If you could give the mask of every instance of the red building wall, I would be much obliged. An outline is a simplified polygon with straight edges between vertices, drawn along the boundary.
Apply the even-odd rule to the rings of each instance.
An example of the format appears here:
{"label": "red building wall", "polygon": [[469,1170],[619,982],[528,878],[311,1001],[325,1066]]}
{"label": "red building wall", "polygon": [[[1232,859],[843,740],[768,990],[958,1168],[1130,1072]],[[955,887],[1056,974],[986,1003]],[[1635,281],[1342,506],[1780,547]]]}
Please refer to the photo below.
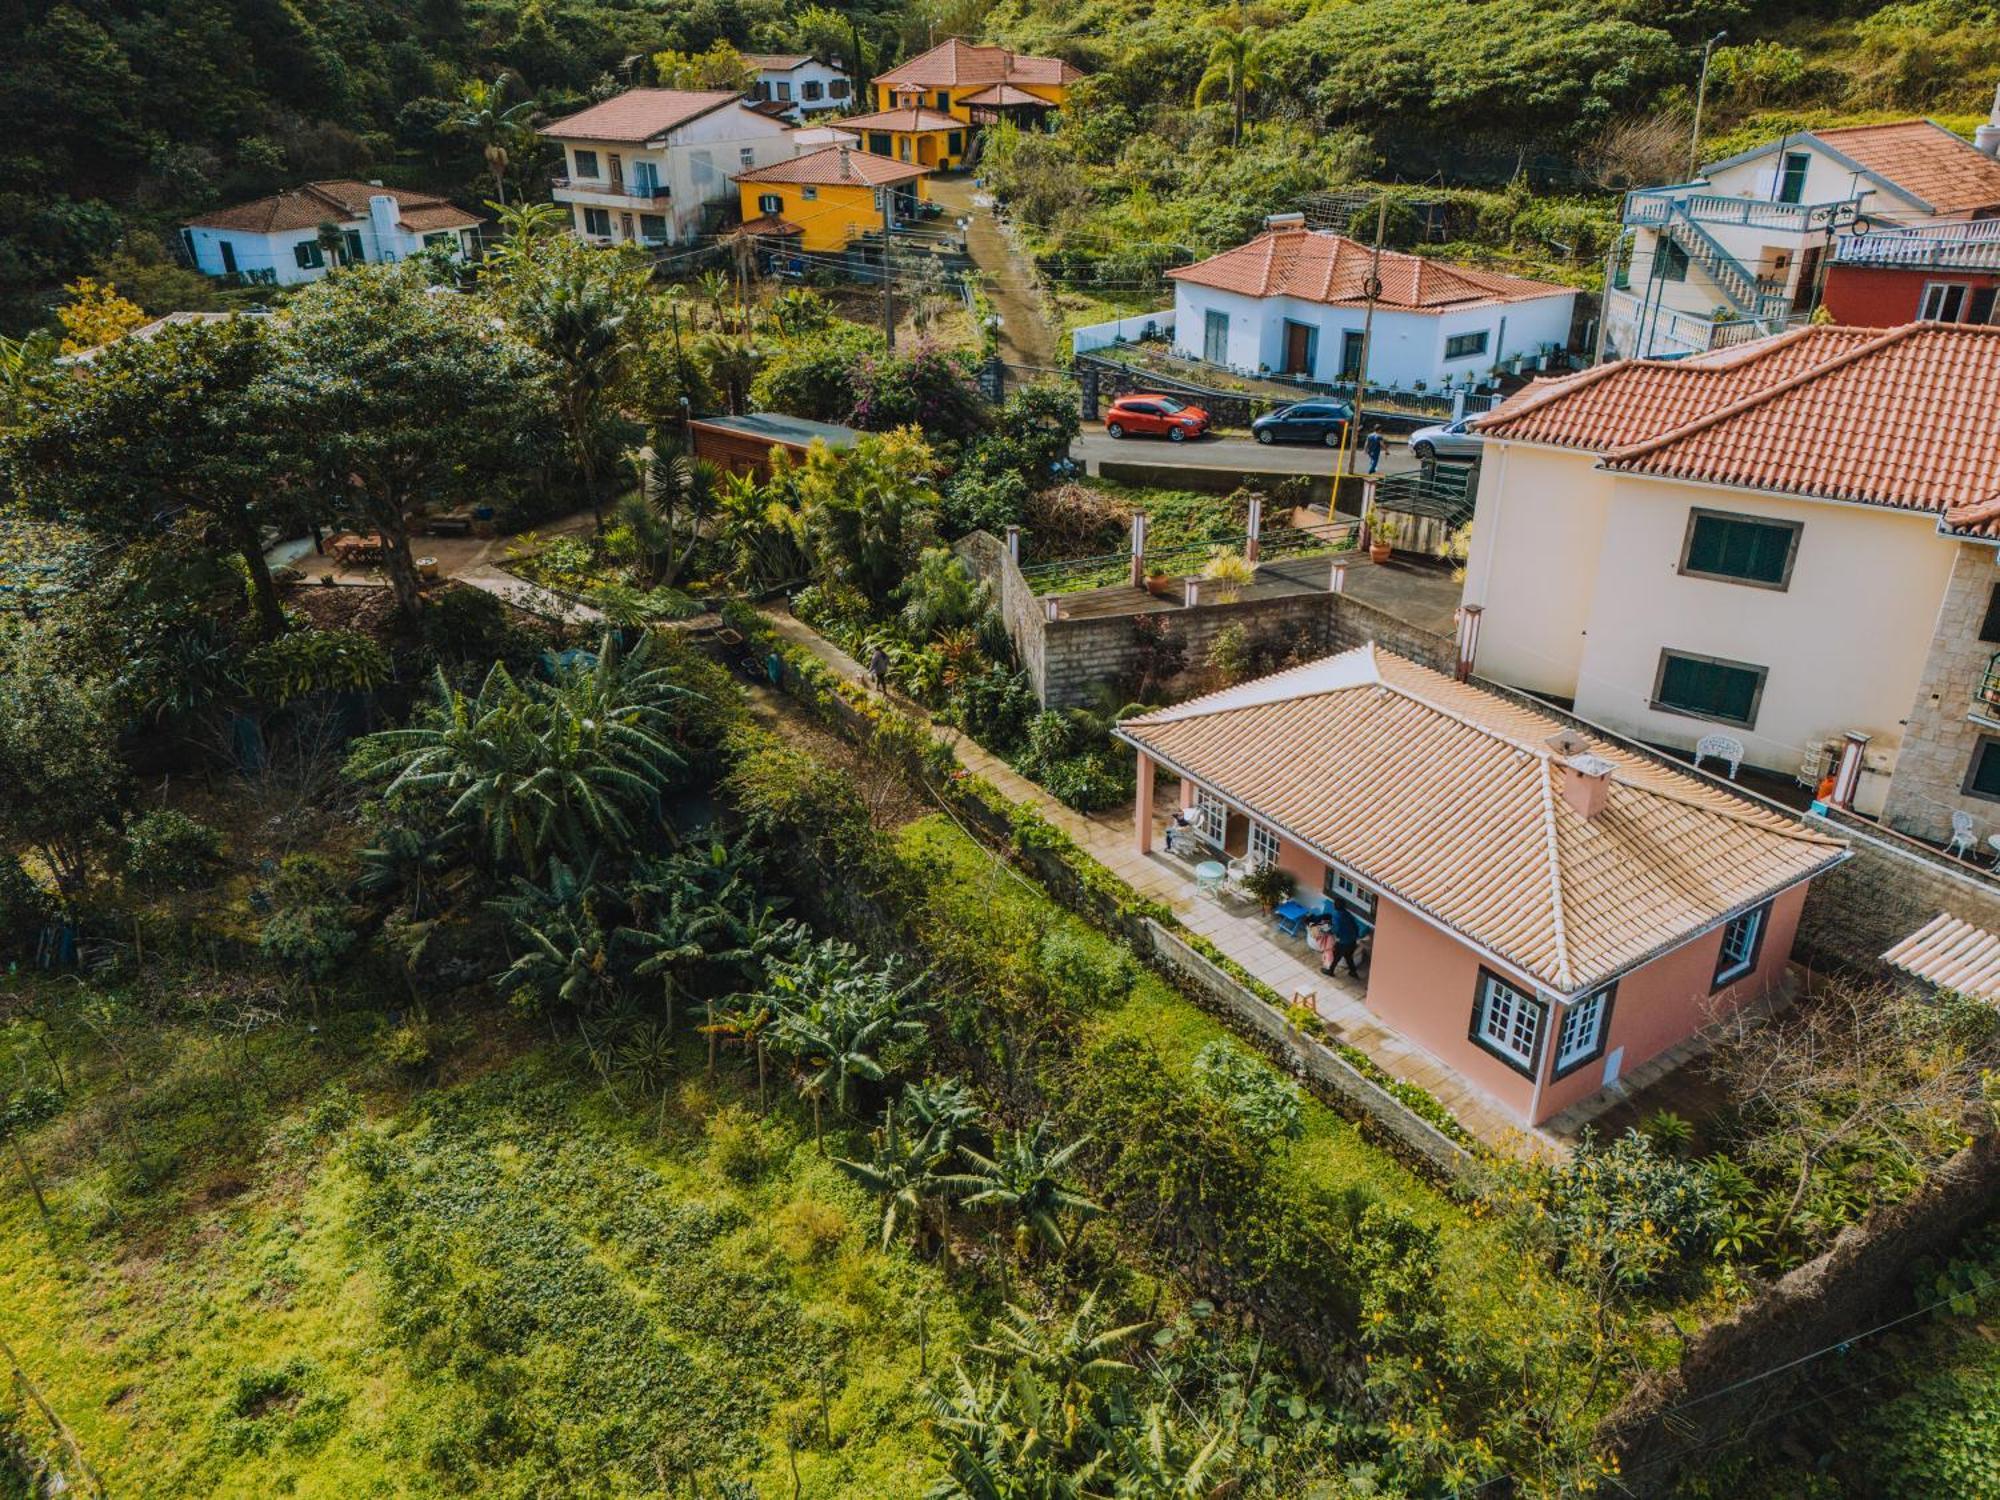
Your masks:
{"label": "red building wall", "polygon": [[1946,281],[1981,287],[2000,286],[2000,274],[1927,268],[1880,268],[1836,264],[1827,270],[1820,301],[1837,323],[1860,327],[1896,327],[1918,319],[1923,289],[1927,282]]}

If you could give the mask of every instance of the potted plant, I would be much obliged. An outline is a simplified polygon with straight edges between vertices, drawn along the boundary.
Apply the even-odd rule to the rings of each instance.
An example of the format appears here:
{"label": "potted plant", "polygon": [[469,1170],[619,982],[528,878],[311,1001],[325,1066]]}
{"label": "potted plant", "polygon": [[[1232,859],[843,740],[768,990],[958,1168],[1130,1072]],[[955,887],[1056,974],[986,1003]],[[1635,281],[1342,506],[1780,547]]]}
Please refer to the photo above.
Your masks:
{"label": "potted plant", "polygon": [[1394,519],[1378,512],[1372,516],[1369,523],[1370,553],[1371,563],[1382,564],[1390,560],[1395,543],[1401,539],[1401,528]]}
{"label": "potted plant", "polygon": [[1145,581],[1146,592],[1156,597],[1169,598],[1177,597],[1181,589],[1176,578],[1164,568],[1156,564],[1148,565]]}
{"label": "potted plant", "polygon": [[1257,865],[1241,879],[1245,894],[1258,902],[1266,912],[1270,912],[1292,895],[1295,884],[1294,877],[1274,863],[1267,861]]}

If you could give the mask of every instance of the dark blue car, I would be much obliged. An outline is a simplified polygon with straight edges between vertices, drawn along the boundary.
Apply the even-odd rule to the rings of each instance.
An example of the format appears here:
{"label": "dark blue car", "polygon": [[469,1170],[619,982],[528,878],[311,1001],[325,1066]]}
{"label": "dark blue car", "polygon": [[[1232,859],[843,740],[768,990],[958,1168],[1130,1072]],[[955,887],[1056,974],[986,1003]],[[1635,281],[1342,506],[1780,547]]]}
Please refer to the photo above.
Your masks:
{"label": "dark blue car", "polygon": [[1346,403],[1331,399],[1313,399],[1292,404],[1254,420],[1250,429],[1260,443],[1268,444],[1281,441],[1322,443],[1330,448],[1342,444],[1347,424],[1351,418],[1351,407]]}

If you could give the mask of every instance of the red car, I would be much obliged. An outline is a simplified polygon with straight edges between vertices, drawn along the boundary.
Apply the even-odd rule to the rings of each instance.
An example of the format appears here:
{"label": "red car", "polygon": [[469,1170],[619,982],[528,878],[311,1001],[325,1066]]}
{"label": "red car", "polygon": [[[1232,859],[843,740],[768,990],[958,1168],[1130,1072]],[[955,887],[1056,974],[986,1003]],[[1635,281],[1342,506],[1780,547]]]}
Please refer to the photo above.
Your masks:
{"label": "red car", "polygon": [[1156,394],[1128,394],[1115,398],[1105,415],[1106,433],[1115,440],[1130,435],[1164,435],[1174,443],[1202,436],[1210,427],[1210,416],[1202,409],[1169,396]]}

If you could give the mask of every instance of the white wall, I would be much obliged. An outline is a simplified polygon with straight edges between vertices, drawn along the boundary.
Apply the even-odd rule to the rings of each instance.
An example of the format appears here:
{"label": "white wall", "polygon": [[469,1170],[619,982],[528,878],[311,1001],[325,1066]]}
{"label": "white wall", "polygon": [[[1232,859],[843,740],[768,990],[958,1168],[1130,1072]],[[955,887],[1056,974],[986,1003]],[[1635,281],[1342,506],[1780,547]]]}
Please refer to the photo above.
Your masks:
{"label": "white wall", "polygon": [[[1494,363],[1567,342],[1575,294],[1566,292],[1526,302],[1484,305],[1437,314],[1377,309],[1371,333],[1368,376],[1371,384],[1409,388],[1420,382],[1435,390],[1450,376],[1458,384],[1487,375]],[[1193,360],[1204,358],[1207,312],[1220,311],[1230,316],[1228,366],[1249,373],[1283,367],[1286,320],[1318,328],[1313,378],[1329,383],[1339,379],[1344,334],[1362,331],[1366,310],[1357,307],[1333,306],[1287,297],[1254,298],[1195,284],[1176,282],[1175,351]],[[1489,334],[1486,352],[1447,361],[1443,356],[1448,337],[1485,330]]]}
{"label": "white wall", "polygon": [[1072,329],[1072,352],[1079,354],[1125,342],[1138,341],[1150,331],[1172,333],[1177,315],[1173,309],[1164,309]]}
{"label": "white wall", "polygon": [[[668,242],[681,242],[699,231],[704,203],[736,201],[735,173],[789,159],[794,153],[786,124],[738,102],[712,111],[670,132],[664,140],[641,147],[632,143],[582,139],[564,139],[565,171],[573,185],[554,192],[556,202],[572,206],[573,232],[583,235],[583,206],[602,208],[608,215],[612,239],[625,239],[625,216],[631,216],[633,239],[643,236],[642,213],[665,218]],[[667,197],[643,200],[629,193],[638,162],[651,163]],[[598,176],[606,186],[595,190],[585,181],[580,186],[574,153],[579,148],[597,153]],[[619,155],[626,192],[610,191],[610,156]]]}
{"label": "white wall", "polygon": [[[266,235],[212,227],[190,226],[185,233],[199,271],[214,276],[227,275],[220,245],[226,241],[232,246],[237,271],[247,273],[275,270],[275,285],[290,286],[317,280],[326,274],[327,267],[303,268],[297,264],[295,246],[318,243],[318,226]],[[395,229],[385,236],[367,219],[343,220],[341,228],[360,234],[364,263],[404,260],[423,247],[423,235]],[[464,234],[454,229],[448,248],[456,258],[464,258]]]}
{"label": "white wall", "polygon": [[[757,78],[766,91],[763,97],[790,105],[788,113],[796,118],[829,110],[846,108],[854,102],[851,88],[845,97],[834,97],[829,87],[835,80],[846,81],[846,75],[840,67],[815,59],[810,60],[789,71],[763,70]],[[820,97],[816,100],[805,99],[803,86],[810,81],[820,84]],[[781,95],[778,88],[781,84],[789,86],[789,95]]]}

